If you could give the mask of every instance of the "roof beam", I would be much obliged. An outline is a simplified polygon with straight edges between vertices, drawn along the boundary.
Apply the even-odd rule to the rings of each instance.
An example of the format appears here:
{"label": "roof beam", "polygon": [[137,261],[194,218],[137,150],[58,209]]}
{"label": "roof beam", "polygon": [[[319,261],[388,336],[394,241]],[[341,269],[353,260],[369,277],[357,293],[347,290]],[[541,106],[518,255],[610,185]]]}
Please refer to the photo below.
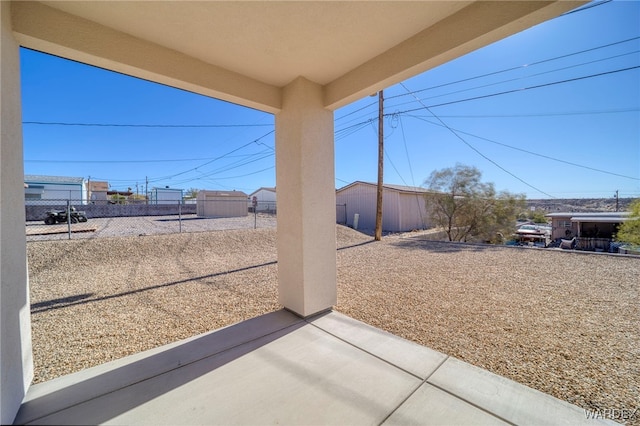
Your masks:
{"label": "roof beam", "polygon": [[37,2],[17,2],[13,1],[11,7],[14,34],[21,46],[48,53],[87,64],[192,92],[272,113],[278,112],[281,108],[281,88],[272,86],[150,42],[58,10]]}
{"label": "roof beam", "polygon": [[325,86],[324,98],[325,106],[331,109],[335,109],[447,62],[479,48],[552,18],[586,3],[582,0],[560,1],[478,1],[462,9],[453,15],[422,31],[340,77]]}

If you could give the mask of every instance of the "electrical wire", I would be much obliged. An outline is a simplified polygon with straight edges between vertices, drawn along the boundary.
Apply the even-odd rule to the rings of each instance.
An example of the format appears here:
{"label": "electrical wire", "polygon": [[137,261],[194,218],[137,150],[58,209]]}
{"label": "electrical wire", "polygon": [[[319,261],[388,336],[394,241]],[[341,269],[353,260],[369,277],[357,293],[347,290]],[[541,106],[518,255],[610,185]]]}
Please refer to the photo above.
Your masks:
{"label": "electrical wire", "polygon": [[[513,118],[536,117],[549,117],[562,116],[585,115],[610,114],[632,112],[640,111],[639,107],[635,107],[631,108],[622,108],[606,110],[597,110],[581,111],[563,112],[541,113],[515,114],[492,114],[470,115],[440,115],[441,118],[468,118],[472,119],[483,118]],[[420,117],[418,116],[412,115],[415,117]]]}
{"label": "electrical wire", "polygon": [[[486,74],[480,76],[472,77],[424,89],[422,89],[385,98],[386,100],[409,96],[429,90],[475,79],[508,71],[514,70],[550,61],[558,58],[562,58],[574,55],[580,53],[598,49],[639,39],[639,37],[632,38],[601,46],[561,56],[555,58],[547,59],[518,67],[511,68]],[[616,70],[569,79],[533,86],[504,91],[491,94],[456,100],[439,104],[431,105],[431,107],[435,107],[442,106],[479,99],[527,90],[544,87],[551,85],[565,83],[604,75],[628,70],[638,68],[639,66],[629,68]],[[373,102],[359,109],[353,112],[361,111],[372,106]],[[476,89],[481,87],[475,87],[470,89],[449,93],[450,94]],[[391,105],[396,107],[406,104],[405,103]],[[353,126],[359,126],[362,122],[356,124]],[[553,70],[541,74],[544,74],[555,71]],[[591,63],[603,60],[590,61]],[[370,118],[367,120],[374,120],[374,118]],[[507,81],[503,81],[495,84],[498,84]],[[374,112],[372,110],[370,117]],[[624,55],[630,54],[626,52]],[[419,107],[417,110],[423,109]],[[355,119],[350,121],[352,123]],[[612,57],[606,58],[611,59]]]}
{"label": "electrical wire", "polygon": [[566,16],[575,13],[582,12],[589,9],[599,6],[601,6],[612,1],[613,0],[601,0],[603,1],[590,3],[586,5],[581,7],[564,13],[559,16],[560,17]]}
{"label": "electrical wire", "polygon": [[[484,95],[468,98],[441,103],[439,104],[429,105],[428,108],[434,108],[465,102],[483,99],[503,95],[542,88],[592,78],[628,71],[640,68],[640,65],[636,66],[599,73],[563,80],[546,83],[538,85],[530,86]],[[401,113],[405,113],[423,110],[425,107],[418,108],[401,111]]]}
{"label": "electrical wire", "polygon": [[537,61],[530,63],[487,73],[480,75],[466,78],[414,91],[407,93],[400,94],[387,97],[386,100],[390,100],[399,97],[408,96],[426,91],[444,87],[460,83],[474,80],[503,73],[531,67],[537,65],[577,55],[605,48],[621,44],[640,39],[640,36],[627,39],[587,49]]}
{"label": "electrical wire", "polygon": [[168,180],[181,175],[191,172],[226,157],[231,154],[236,152],[252,144],[256,143],[262,139],[274,133],[275,129],[269,132],[252,141],[222,155],[214,158],[198,166],[175,174],[158,178],[154,178],[149,180],[149,182],[155,181]]}
{"label": "electrical wire", "polygon": [[255,127],[273,127],[273,124],[196,124],[192,125],[182,124],[127,124],[105,123],[94,123],[60,122],[28,121],[23,121],[22,125],[35,125],[58,126],[69,126],[92,127],[114,127],[137,128],[232,128]]}
{"label": "electrical wire", "polygon": [[[627,179],[640,181],[640,178],[620,174],[588,166],[582,165],[569,161],[556,158],[543,154],[538,153],[503,143],[470,133],[456,129],[454,129],[456,132],[479,139],[495,144],[531,155],[577,167],[597,172]],[[430,121],[425,118],[416,116],[408,115],[408,116],[422,120],[430,124],[442,127],[446,127],[441,124]]]}
{"label": "electrical wire", "polygon": [[527,182],[521,178],[517,176],[481,152],[462,137],[453,129],[446,124],[445,122],[432,112],[430,108],[423,104],[421,100],[416,97],[419,103],[430,113],[446,128],[458,139],[479,155],[483,158],[488,161],[501,170],[519,181],[529,187],[551,198],[556,198],[551,195]]}
{"label": "electrical wire", "polygon": [[[154,183],[173,179],[173,178],[195,171],[201,168],[221,159],[229,157],[232,154],[255,143],[255,144],[264,145],[264,144],[258,142],[271,134],[273,134],[276,130],[272,130],[256,139],[241,146],[222,155],[215,157],[208,161],[195,167],[171,175],[156,177],[141,179],[130,179],[122,180],[102,178],[94,178],[97,180],[107,180],[111,182],[128,182],[145,181],[148,183]],[[274,155],[271,152],[268,156]],[[258,154],[251,154],[252,156]],[[270,146],[269,149],[273,150]]]}
{"label": "electrical wire", "polygon": [[[104,164],[119,164],[152,163],[180,162],[203,161],[214,159],[218,157],[205,157],[203,158],[172,159],[134,160],[24,160],[24,162],[37,163],[60,163],[81,164],[85,163]],[[254,154],[242,154],[244,155],[228,156],[229,157],[246,157]]]}
{"label": "electrical wire", "polygon": [[[569,69],[592,64],[633,54],[640,52],[640,50],[635,50],[635,51],[596,60],[564,67],[520,77],[487,84],[445,93],[430,97],[425,99],[434,99],[471,91],[501,85],[501,84],[524,80],[556,72],[568,70]],[[393,105],[395,106],[399,106],[415,102],[413,101],[408,101],[406,102]]]}

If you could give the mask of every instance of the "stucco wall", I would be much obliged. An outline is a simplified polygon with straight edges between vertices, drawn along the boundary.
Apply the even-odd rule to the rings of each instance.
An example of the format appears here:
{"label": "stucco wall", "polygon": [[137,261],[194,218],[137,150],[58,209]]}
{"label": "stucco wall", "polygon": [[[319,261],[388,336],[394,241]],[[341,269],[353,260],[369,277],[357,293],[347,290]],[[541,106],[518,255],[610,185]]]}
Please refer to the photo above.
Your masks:
{"label": "stucco wall", "polygon": [[0,340],[0,424],[12,423],[33,377],[33,367],[31,343],[30,306],[26,252],[25,222],[24,210],[14,207],[24,204],[24,178],[23,159],[19,47],[12,34],[12,24],[10,16],[11,3],[2,1],[0,7],[0,180]]}

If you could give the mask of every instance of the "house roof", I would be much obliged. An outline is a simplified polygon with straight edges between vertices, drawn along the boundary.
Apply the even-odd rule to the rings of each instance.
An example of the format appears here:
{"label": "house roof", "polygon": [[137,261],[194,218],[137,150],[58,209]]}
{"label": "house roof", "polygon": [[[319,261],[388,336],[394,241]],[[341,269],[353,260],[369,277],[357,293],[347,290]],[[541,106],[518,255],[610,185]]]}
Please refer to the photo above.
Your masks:
{"label": "house roof", "polygon": [[582,5],[586,1],[528,1],[496,2],[461,0],[457,1],[383,1],[373,2],[335,1],[270,1],[266,2],[220,1],[47,1],[11,2],[11,17],[14,34],[22,46],[148,80],[274,113],[282,109],[282,88],[301,76],[323,87],[325,107],[333,110],[399,82]]}
{"label": "house roof", "polygon": [[250,194],[248,195],[251,196],[252,196],[261,191],[267,191],[271,192],[276,193],[276,188],[274,187],[261,187]]}
{"label": "house roof", "polygon": [[64,184],[81,184],[85,181],[83,177],[72,177],[58,176],[36,175],[24,175],[24,179],[25,183],[37,183]]}
{"label": "house roof", "polygon": [[594,213],[586,212],[557,212],[545,215],[546,217],[557,218],[563,218],[571,220],[573,222],[587,222],[610,223],[618,223],[632,219],[631,218],[631,212],[592,212]]}
{"label": "house roof", "polygon": [[154,187],[153,186],[152,191],[178,191],[182,192],[184,191],[183,189],[173,188],[158,187]]}
{"label": "house roof", "polygon": [[617,216],[572,216],[571,219],[572,222],[587,222],[608,223],[618,223],[626,221],[632,218],[628,215],[621,215]]}
{"label": "house roof", "polygon": [[[413,193],[411,194],[420,193],[428,193],[432,191],[422,187],[407,186],[391,184],[383,184],[383,188],[389,190],[406,193]],[[377,188],[377,184],[375,183],[360,181],[355,181],[343,187],[338,189],[337,192],[340,192],[357,185],[361,185],[372,186]]]}
{"label": "house roof", "polygon": [[208,190],[202,190],[200,192],[207,196],[222,197],[237,197],[248,198],[247,194],[241,191],[230,191]]}

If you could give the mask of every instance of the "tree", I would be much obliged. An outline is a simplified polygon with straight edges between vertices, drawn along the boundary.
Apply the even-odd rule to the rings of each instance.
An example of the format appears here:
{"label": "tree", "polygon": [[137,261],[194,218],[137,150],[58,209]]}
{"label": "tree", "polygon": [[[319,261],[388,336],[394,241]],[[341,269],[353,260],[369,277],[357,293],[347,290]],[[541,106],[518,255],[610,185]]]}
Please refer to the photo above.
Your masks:
{"label": "tree", "polygon": [[193,199],[197,198],[197,194],[199,191],[199,189],[195,188],[189,188],[185,193],[184,198],[187,199]]}
{"label": "tree", "polygon": [[536,211],[531,214],[530,213],[529,218],[535,223],[542,224],[546,224],[549,222],[548,221],[544,213],[539,211]]}
{"label": "tree", "polygon": [[123,195],[119,194],[113,194],[111,197],[111,203],[114,204],[127,204],[127,197]]}
{"label": "tree", "polygon": [[630,204],[631,216],[629,220],[622,223],[619,227],[615,238],[617,241],[636,245],[640,245],[640,199],[636,199]]}
{"label": "tree", "polygon": [[493,183],[482,183],[481,178],[481,173],[477,168],[460,164],[452,168],[447,168],[432,172],[430,176],[424,183],[431,191],[425,195],[427,203],[432,206],[431,211],[431,217],[436,225],[443,228],[447,234],[449,241],[461,241],[480,240],[494,243],[502,241],[505,235],[510,235],[513,231],[517,213],[523,209],[525,205],[523,196],[504,192],[496,193]]}

